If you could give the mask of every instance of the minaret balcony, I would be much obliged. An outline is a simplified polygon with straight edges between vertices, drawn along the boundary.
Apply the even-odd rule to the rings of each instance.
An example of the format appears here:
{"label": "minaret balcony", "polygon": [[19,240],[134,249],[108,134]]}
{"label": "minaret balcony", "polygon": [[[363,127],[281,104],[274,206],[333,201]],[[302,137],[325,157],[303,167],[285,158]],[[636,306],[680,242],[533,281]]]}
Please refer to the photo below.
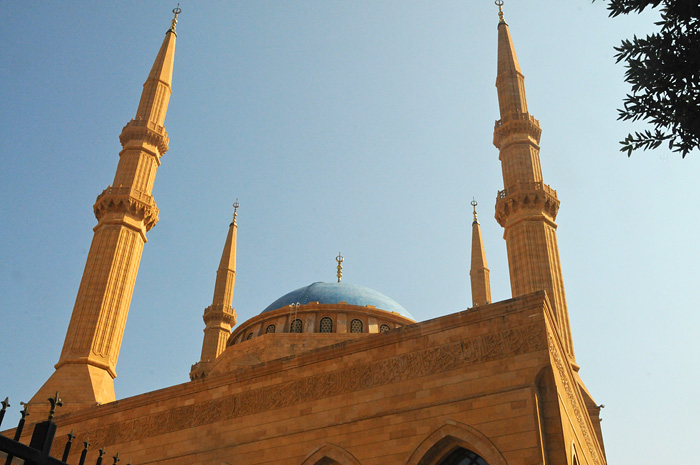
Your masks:
{"label": "minaret balcony", "polygon": [[505,116],[502,119],[495,122],[493,143],[497,148],[502,149],[510,143],[521,141],[525,138],[538,146],[540,139],[542,130],[537,119],[529,113],[512,113]]}
{"label": "minaret balcony", "polygon": [[136,189],[128,187],[116,187],[108,186],[97,198],[93,207],[96,218],[100,221],[107,213],[113,213],[128,214],[138,221],[142,221],[147,232],[158,222],[159,216],[159,211],[155,202],[152,196]]}
{"label": "minaret balcony", "polygon": [[129,121],[124,127],[119,137],[122,147],[126,148],[129,143],[135,141],[141,141],[158,149],[158,158],[166,153],[169,147],[169,139],[165,128],[149,120],[138,118]]}
{"label": "minaret balcony", "polygon": [[523,183],[519,182],[497,193],[495,218],[502,227],[525,218],[532,218],[536,217],[543,218],[553,224],[556,218],[560,203],[557,196],[557,191],[542,182],[537,182]]}
{"label": "minaret balcony", "polygon": [[204,322],[208,325],[211,323],[228,325],[229,329],[236,324],[236,314],[234,310],[231,306],[225,307],[222,305],[211,305],[205,309],[203,317]]}

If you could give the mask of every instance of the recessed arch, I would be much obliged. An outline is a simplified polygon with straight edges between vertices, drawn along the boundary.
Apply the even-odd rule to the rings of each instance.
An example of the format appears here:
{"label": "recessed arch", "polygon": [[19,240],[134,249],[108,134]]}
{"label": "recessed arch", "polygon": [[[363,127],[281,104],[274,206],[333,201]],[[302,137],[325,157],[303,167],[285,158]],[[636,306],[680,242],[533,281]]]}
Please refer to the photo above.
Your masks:
{"label": "recessed arch", "polygon": [[301,465],[361,465],[361,463],[350,453],[341,447],[334,444],[326,443],[316,449],[308,455]]}
{"label": "recessed arch", "polygon": [[490,465],[507,465],[505,458],[491,441],[484,435],[473,427],[455,422],[450,422],[440,427],[423,440],[414,451],[405,465],[435,465],[459,448],[463,448],[474,452],[484,459]]}

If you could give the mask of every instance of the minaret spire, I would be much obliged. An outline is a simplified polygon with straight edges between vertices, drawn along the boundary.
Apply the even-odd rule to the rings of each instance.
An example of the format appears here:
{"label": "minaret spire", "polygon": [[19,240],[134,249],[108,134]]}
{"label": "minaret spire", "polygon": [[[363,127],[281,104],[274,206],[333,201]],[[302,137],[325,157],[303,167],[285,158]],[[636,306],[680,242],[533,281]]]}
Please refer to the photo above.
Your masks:
{"label": "minaret spire", "polygon": [[487,263],[480,227],[477,217],[476,206],[479,204],[474,200],[470,203],[473,207],[472,239],[471,262],[470,276],[472,300],[473,306],[485,305],[491,302],[490,273]]}
{"label": "minaret spire", "polygon": [[120,138],[122,149],[113,183],[99,195],[93,208],[98,222],[94,229],[94,235],[61,354],[54,373],[30,402],[35,410],[42,409],[46,398],[59,390],[65,402],[64,413],[86,407],[115,400],[113,380],[125,325],[147,231],[158,222],[158,210],[151,194],[160,159],[167,150],[169,141],[163,125],[170,98],[176,37],[173,27],[167,32],[145,84],[136,115],[123,129]]}
{"label": "minaret spire", "polygon": [[224,350],[232,328],[236,322],[236,313],[232,306],[235,283],[236,271],[237,227],[237,210],[240,205],[237,198],[233,206],[234,208],[233,219],[229,226],[228,233],[217,272],[212,304],[205,309],[203,317],[205,324],[204,337],[200,361],[192,366],[190,374],[191,381],[205,377],[211,368],[211,364]]}
{"label": "minaret spire", "polygon": [[512,294],[514,297],[541,290],[546,291],[551,303],[561,337],[564,341],[570,360],[575,361],[557,242],[555,221],[559,206],[556,191],[543,182],[539,156],[540,124],[528,111],[523,76],[516,55],[508,24],[503,20],[502,0],[498,0],[499,10],[498,37],[498,59],[496,83],[501,119],[495,122],[494,144],[499,150],[504,185],[504,189],[498,193],[496,205],[496,219],[503,228],[507,247]]}

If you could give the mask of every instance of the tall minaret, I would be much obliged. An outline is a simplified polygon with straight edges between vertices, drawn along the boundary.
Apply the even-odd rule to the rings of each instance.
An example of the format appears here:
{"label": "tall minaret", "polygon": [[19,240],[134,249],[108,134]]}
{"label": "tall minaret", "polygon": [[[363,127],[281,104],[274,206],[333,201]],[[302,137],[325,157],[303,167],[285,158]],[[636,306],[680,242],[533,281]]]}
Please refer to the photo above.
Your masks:
{"label": "tall minaret", "polygon": [[474,200],[470,203],[473,207],[472,239],[471,262],[470,276],[472,300],[473,306],[485,305],[491,302],[490,273],[487,263],[480,227],[477,217],[476,206],[479,204]]}
{"label": "tall minaret", "polygon": [[31,400],[35,410],[41,410],[48,397],[59,391],[64,402],[63,413],[115,400],[113,380],[125,325],[147,231],[158,222],[158,210],[151,194],[160,159],[168,149],[169,140],[163,125],[170,97],[176,39],[177,16],[182,10],[175,8],[172,22],[145,83],[135,118],[127,123],[120,136],[122,150],[113,183],[99,195],[93,208],[98,220],[61,354],[54,373]]}
{"label": "tall minaret", "polygon": [[211,363],[224,351],[232,327],[236,322],[236,313],[232,306],[232,300],[234,292],[236,272],[237,214],[238,200],[235,201],[233,219],[230,224],[220,263],[217,272],[212,304],[205,309],[203,317],[205,324],[203,344],[200,361],[192,366],[190,374],[191,381],[205,377],[211,368]]}
{"label": "tall minaret", "polygon": [[507,247],[512,295],[514,297],[545,289],[552,305],[559,331],[572,362],[574,354],[556,235],[556,217],[559,206],[556,191],[543,183],[539,155],[539,143],[541,131],[538,121],[528,113],[523,76],[514,49],[508,26],[504,20],[499,1],[497,86],[501,120],[495,122],[494,144],[500,151],[504,189],[498,193],[495,218],[504,229],[504,237]]}

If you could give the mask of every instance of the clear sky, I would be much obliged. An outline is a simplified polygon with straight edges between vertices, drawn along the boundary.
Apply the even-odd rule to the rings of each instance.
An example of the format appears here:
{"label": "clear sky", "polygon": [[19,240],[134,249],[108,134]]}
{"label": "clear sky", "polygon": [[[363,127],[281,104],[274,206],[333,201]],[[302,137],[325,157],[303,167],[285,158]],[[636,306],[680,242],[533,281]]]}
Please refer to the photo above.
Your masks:
{"label": "clear sky", "polygon": [[[490,0],[317,1],[182,1],[172,96],[166,124],[171,144],[157,175],[154,192],[161,220],[148,235],[117,368],[116,391],[121,398],[188,381],[189,368],[200,357],[204,308],[211,303],[215,275],[235,200],[239,197],[238,271],[234,301],[239,321],[248,320],[284,293],[316,281],[333,281],[338,250],[344,254],[344,281],[372,287],[397,300],[420,321],[463,310],[469,305],[470,200],[476,197],[496,302],[511,297],[502,230],[493,218],[496,191],[503,188],[497,151],[492,144],[493,123],[498,117],[495,83],[497,9]],[[664,150],[625,157],[618,144],[632,126],[615,120],[627,87],[612,48],[621,38],[653,31],[654,14],[609,20],[601,1],[507,0],[504,8],[524,75],[530,112],[542,122],[541,159],[545,181],[559,192],[558,237],[575,347],[583,378],[597,402],[605,404],[602,425],[610,464],[694,463],[698,435],[698,357],[700,353],[697,264],[700,260],[697,205],[700,153],[683,159]],[[60,352],[92,236],[94,199],[112,180],[117,163],[121,128],[135,113],[141,89],[171,19],[173,4],[164,1],[54,2],[7,0],[0,2],[0,218],[0,309],[0,397],[9,396],[13,406],[3,427],[15,426],[20,400],[28,400],[52,372]]]}

